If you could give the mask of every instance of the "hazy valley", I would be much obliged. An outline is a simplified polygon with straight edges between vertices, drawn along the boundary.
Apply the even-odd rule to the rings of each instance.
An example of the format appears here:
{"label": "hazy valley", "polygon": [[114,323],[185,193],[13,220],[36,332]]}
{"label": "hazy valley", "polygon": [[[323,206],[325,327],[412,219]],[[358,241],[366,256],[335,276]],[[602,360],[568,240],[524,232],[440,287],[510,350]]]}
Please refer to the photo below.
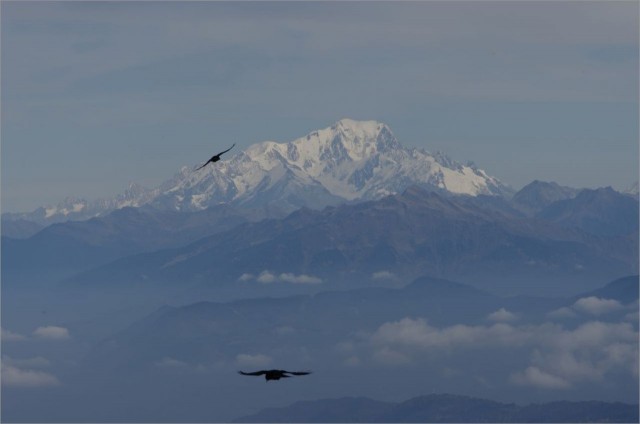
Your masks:
{"label": "hazy valley", "polygon": [[[580,189],[537,180],[517,191],[472,164],[462,165],[442,155],[403,147],[383,123],[346,120],[288,143],[261,142],[197,174],[188,167],[152,190],[133,186],[122,195],[94,202],[72,199],[28,213],[2,215],[2,262],[3,420],[68,422],[105,421],[228,421],[253,414],[256,421],[445,421],[454,417],[430,408],[428,394],[452,393],[451,402],[479,406],[489,421],[544,420],[531,403],[562,401],[598,401],[606,403],[557,406],[558,415],[575,407],[593,415],[568,415],[569,419],[624,419],[638,398],[638,193],[620,193],[610,188]],[[273,382],[238,375],[236,371],[266,368],[312,369],[312,375]],[[472,408],[469,421],[481,421]]]}

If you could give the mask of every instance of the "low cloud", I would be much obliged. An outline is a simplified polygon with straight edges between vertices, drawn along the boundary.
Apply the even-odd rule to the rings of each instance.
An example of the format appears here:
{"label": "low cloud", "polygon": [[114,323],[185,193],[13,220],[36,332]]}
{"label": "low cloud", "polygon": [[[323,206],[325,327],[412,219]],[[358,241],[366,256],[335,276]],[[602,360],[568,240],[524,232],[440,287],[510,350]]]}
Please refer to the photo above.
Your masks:
{"label": "low cloud", "polygon": [[51,365],[48,359],[42,357],[38,357],[19,359],[13,358],[7,355],[2,355],[2,364],[8,365],[20,368],[45,368]]}
{"label": "low cloud", "polygon": [[54,375],[46,372],[26,369],[22,369],[12,365],[3,363],[1,367],[2,377],[2,385],[9,387],[17,387],[30,388],[54,386],[61,384]]}
{"label": "low cloud", "polygon": [[267,284],[271,283],[276,282],[276,276],[270,272],[265,270],[257,277],[256,276],[256,281],[263,284]]}
{"label": "low cloud", "polygon": [[243,273],[238,279],[238,281],[244,282],[253,280],[255,277],[251,274],[247,273]]}
{"label": "low cloud", "polygon": [[63,327],[55,326],[47,326],[43,327],[38,327],[33,333],[36,337],[45,339],[58,340],[62,340],[69,339],[70,335],[68,329]]}
{"label": "low cloud", "polygon": [[279,280],[281,281],[296,284],[318,284],[323,283],[321,279],[316,277],[305,275],[306,274],[297,275],[290,273],[284,273],[279,275]]}
{"label": "low cloud", "polygon": [[602,315],[622,309],[624,307],[617,300],[600,298],[593,296],[585,298],[581,298],[574,303],[573,308],[579,311],[596,316]]}
{"label": "low cloud", "polygon": [[392,349],[388,347],[383,347],[380,349],[375,351],[373,356],[375,361],[382,363],[390,365],[402,365],[411,363],[413,361],[409,355],[397,350]]}
{"label": "low cloud", "polygon": [[272,358],[266,355],[262,354],[238,354],[236,357],[236,364],[240,366],[251,367],[263,367],[271,364]]}
{"label": "low cloud", "polygon": [[374,272],[372,275],[372,279],[377,280],[395,280],[397,277],[392,273],[388,271],[377,271],[379,272]]}
{"label": "low cloud", "polygon": [[238,281],[243,282],[255,281],[262,284],[280,283],[301,284],[309,284],[309,285],[322,283],[322,279],[317,277],[304,274],[283,273],[275,274],[268,270],[264,270],[257,276],[247,273],[242,274],[238,279]]}
{"label": "low cloud", "polygon": [[513,384],[524,385],[547,389],[567,388],[582,381],[602,381],[610,372],[625,372],[638,376],[638,333],[629,322],[609,323],[597,321],[588,322],[573,329],[566,329],[560,325],[551,323],[516,326],[505,323],[498,323],[487,326],[454,325],[442,328],[434,327],[422,318],[414,319],[408,318],[383,324],[368,338],[368,344],[373,349],[372,360],[389,365],[401,365],[422,360],[425,354],[449,353],[455,351],[481,349],[529,349],[529,364],[524,370],[512,372],[510,380]]}
{"label": "low cloud", "polygon": [[374,344],[379,346],[392,345],[403,346],[411,348],[426,349],[436,348],[447,349],[463,346],[499,345],[515,345],[522,344],[526,338],[512,326],[502,323],[498,323],[488,327],[480,326],[456,325],[442,329],[431,326],[422,318],[417,319],[405,318],[397,322],[385,323],[374,333],[371,339]]}
{"label": "low cloud", "polygon": [[511,322],[517,320],[517,316],[504,308],[500,308],[500,309],[492,313],[487,316],[487,320],[498,322]]}
{"label": "low cloud", "polygon": [[26,340],[26,337],[20,334],[12,332],[3,328],[0,328],[0,338],[3,342],[14,341],[19,341]]}
{"label": "low cloud", "polygon": [[518,385],[532,386],[547,389],[565,389],[570,387],[570,384],[565,380],[559,377],[547,373],[534,366],[530,366],[525,371],[513,373],[510,378],[511,382]]}
{"label": "low cloud", "polygon": [[209,367],[202,364],[194,364],[170,357],[165,357],[160,360],[155,362],[154,361],[154,365],[165,370],[170,370],[179,372],[184,373],[203,373],[209,371]]}
{"label": "low cloud", "polygon": [[547,316],[548,317],[552,319],[560,319],[573,318],[577,316],[576,312],[571,308],[569,307],[562,307],[560,308],[548,313]]}
{"label": "low cloud", "polygon": [[640,313],[637,311],[633,312],[631,312],[625,315],[625,320],[634,322],[638,322],[640,319]]}
{"label": "low cloud", "polygon": [[615,299],[609,299],[599,298],[595,296],[582,298],[577,300],[573,305],[562,307],[548,313],[547,316],[552,319],[565,319],[574,318],[581,314],[585,314],[594,316],[598,316],[621,310],[626,307]]}

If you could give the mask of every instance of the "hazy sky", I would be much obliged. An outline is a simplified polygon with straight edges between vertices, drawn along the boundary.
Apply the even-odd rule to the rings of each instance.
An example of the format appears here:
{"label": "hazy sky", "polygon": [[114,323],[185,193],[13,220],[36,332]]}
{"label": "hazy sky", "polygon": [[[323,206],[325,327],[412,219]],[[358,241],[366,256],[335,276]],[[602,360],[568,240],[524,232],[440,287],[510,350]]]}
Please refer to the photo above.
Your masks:
{"label": "hazy sky", "polygon": [[183,165],[194,165],[235,141],[237,151],[262,140],[289,141],[344,118],[373,119],[387,123],[403,145],[442,151],[461,163],[472,159],[479,167],[517,189],[536,178],[576,187],[612,186],[622,190],[638,180],[638,2],[347,2],[10,2],[1,2],[2,46],[2,211],[21,211],[56,202],[69,195],[93,199],[120,194],[130,181],[153,187],[172,176]]}

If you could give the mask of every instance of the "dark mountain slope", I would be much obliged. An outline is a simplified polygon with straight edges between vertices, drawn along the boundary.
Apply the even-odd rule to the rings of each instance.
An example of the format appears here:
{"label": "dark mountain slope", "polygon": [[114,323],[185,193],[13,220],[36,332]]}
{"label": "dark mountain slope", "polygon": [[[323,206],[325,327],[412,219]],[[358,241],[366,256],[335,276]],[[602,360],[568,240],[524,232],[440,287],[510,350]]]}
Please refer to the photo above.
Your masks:
{"label": "dark mountain slope", "polygon": [[613,299],[625,304],[629,304],[639,299],[639,275],[634,275],[615,280],[604,287],[580,295],[575,298],[594,296],[607,299]]}
{"label": "dark mountain slope", "polygon": [[491,209],[485,209],[467,201],[461,201],[412,187],[401,195],[388,197],[379,201],[348,205],[317,211],[302,209],[282,219],[242,225],[232,230],[202,239],[183,248],[162,251],[125,258],[98,269],[74,277],[69,283],[82,284],[122,284],[143,283],[224,285],[235,284],[242,275],[257,275],[262,272],[304,274],[321,278],[325,285],[340,287],[370,284],[373,273],[385,271],[405,280],[424,274],[488,285],[516,280],[526,282],[543,281],[551,287],[561,281],[590,284],[637,272],[637,241],[626,238],[604,239],[537,220],[513,218]]}
{"label": "dark mountain slope", "polygon": [[512,198],[512,203],[521,210],[529,214],[534,214],[538,212],[553,203],[562,200],[570,199],[576,196],[579,190],[573,188],[561,186],[554,182],[546,182],[535,180],[518,191]]}
{"label": "dark mountain slope", "polygon": [[0,233],[4,236],[12,238],[17,239],[27,238],[35,234],[43,228],[42,225],[34,222],[22,219],[12,220],[2,218],[1,223],[1,228]]}
{"label": "dark mountain slope", "polygon": [[610,402],[585,401],[581,402],[571,402],[565,401],[523,406],[508,404],[477,398],[447,394],[433,394],[418,397],[396,404],[380,402],[365,398],[324,399],[315,401],[297,402],[287,407],[266,409],[256,414],[239,418],[233,422],[239,423],[262,422],[284,423],[289,422],[341,422],[404,423],[435,423],[526,422],[550,423],[597,422],[638,422],[638,405]]}
{"label": "dark mountain slope", "polygon": [[592,234],[604,236],[638,234],[639,207],[638,201],[608,187],[594,190],[587,189],[583,190],[574,198],[562,200],[551,204],[539,212],[536,216],[541,219],[559,224],[565,227],[572,227],[579,228]]}
{"label": "dark mountain slope", "polygon": [[50,225],[29,238],[20,240],[3,237],[2,242],[3,265],[2,270],[3,282],[8,285],[21,284],[41,284],[67,277],[81,271],[110,262],[118,258],[142,252],[183,245],[205,236],[232,228],[253,218],[247,211],[243,214],[226,205],[197,212],[184,213],[161,211],[147,207],[119,209],[103,217],[90,219],[86,221],[73,221]]}

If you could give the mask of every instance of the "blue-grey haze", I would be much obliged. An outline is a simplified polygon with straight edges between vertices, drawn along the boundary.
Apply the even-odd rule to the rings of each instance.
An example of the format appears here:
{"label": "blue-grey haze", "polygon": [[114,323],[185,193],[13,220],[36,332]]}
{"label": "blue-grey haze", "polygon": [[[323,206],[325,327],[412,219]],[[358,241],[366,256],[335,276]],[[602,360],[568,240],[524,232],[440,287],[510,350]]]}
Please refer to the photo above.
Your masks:
{"label": "blue-grey haze", "polygon": [[[637,402],[638,392],[638,200],[610,189],[577,190],[539,181],[528,185],[510,198],[457,196],[413,186],[401,194],[371,201],[313,210],[303,208],[284,217],[261,220],[248,210],[221,204],[202,211],[178,212],[145,207],[120,209],[94,219],[53,224],[27,238],[2,237],[2,421],[16,422],[224,422],[271,407],[281,407],[304,400],[364,396],[384,402],[398,402],[423,395],[449,393],[522,404],[557,401]],[[313,370],[312,375],[270,383],[235,373],[269,367]],[[618,404],[600,404],[607,421],[634,407]],[[556,402],[548,419],[560,422],[568,409]],[[326,422],[321,408],[306,414],[314,420]],[[438,408],[449,409],[447,397],[435,397]],[[483,408],[483,420],[493,421],[491,409]]]}
{"label": "blue-grey haze", "polygon": [[[195,165],[236,141],[235,152],[261,140],[289,141],[346,117],[387,123],[401,143],[447,154],[459,162],[471,161],[520,191],[511,198],[454,196],[415,187],[380,200],[274,216],[229,205],[181,213],[148,207],[120,209],[95,219],[49,225],[22,222],[2,228],[2,421],[61,422],[225,422],[266,408],[331,397],[365,396],[384,402],[397,402],[432,393],[450,393],[518,403],[579,400],[638,402],[638,200],[610,189],[573,190],[606,186],[623,189],[638,180],[638,2],[33,2],[1,1],[2,211],[25,211],[72,195],[93,199],[120,194],[130,181],[154,187],[185,165]],[[267,367],[310,369],[314,374],[270,383],[235,373]]]}

